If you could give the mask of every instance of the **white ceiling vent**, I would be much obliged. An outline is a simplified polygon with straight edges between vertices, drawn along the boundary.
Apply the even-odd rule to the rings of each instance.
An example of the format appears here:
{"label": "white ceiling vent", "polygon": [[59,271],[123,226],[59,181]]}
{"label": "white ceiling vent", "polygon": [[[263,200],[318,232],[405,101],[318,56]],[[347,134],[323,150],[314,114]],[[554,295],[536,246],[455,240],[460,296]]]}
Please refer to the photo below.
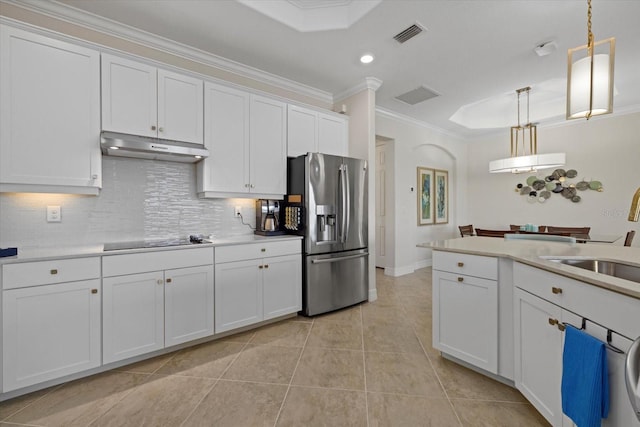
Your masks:
{"label": "white ceiling vent", "polygon": [[400,101],[406,103],[410,105],[414,105],[436,97],[441,95],[424,86],[421,86],[417,88],[396,97],[394,98]]}
{"label": "white ceiling vent", "polygon": [[404,43],[410,39],[416,36],[422,32],[427,29],[421,24],[416,22],[416,23],[407,28],[394,36],[393,38],[400,43]]}

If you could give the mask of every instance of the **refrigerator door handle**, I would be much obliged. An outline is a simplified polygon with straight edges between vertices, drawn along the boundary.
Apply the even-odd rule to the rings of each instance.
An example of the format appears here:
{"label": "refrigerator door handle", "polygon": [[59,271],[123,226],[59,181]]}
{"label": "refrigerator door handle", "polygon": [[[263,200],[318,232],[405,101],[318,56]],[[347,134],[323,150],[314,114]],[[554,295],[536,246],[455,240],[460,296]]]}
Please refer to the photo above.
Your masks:
{"label": "refrigerator door handle", "polygon": [[342,164],[340,167],[340,188],[341,196],[340,215],[341,219],[340,228],[340,243],[345,243],[348,233],[350,209],[350,201],[348,177],[348,170],[346,164]]}
{"label": "refrigerator door handle", "polygon": [[365,253],[341,257],[312,260],[311,261],[312,264],[318,264],[329,263],[338,262],[342,261],[347,260],[364,257],[369,255],[368,251]]}

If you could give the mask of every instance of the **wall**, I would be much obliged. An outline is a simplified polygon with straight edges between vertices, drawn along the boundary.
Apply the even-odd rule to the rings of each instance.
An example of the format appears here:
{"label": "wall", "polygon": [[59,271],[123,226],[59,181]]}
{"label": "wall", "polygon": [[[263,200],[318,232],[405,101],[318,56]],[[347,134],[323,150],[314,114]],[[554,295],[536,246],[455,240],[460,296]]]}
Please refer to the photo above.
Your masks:
{"label": "wall", "polygon": [[[514,191],[516,185],[520,182],[524,183],[529,175],[495,174],[488,173],[488,161],[509,156],[509,131],[505,130],[498,135],[470,142],[468,146],[470,159],[468,180],[469,220],[475,227],[505,229],[511,224],[531,223],[541,225],[574,226],[591,226],[593,234],[623,234],[632,229],[640,231],[638,223],[627,221],[632,196],[640,184],[640,145],[638,137],[638,124],[640,120],[640,113],[597,117],[587,120],[566,122],[562,127],[538,128],[538,153],[566,152],[567,162],[564,169],[577,169],[579,179],[602,181],[604,192],[590,191],[578,192],[582,199],[579,203],[574,203],[554,193],[545,203],[528,203],[525,197]],[[544,177],[554,169],[540,172],[537,176]],[[640,246],[640,241],[636,238],[633,246]],[[622,245],[623,238],[615,244]]]}
{"label": "wall", "polygon": [[[430,265],[431,251],[427,249],[417,248],[415,244],[457,237],[457,225],[467,222],[467,194],[466,185],[467,157],[466,146],[463,141],[428,127],[383,113],[379,112],[376,116],[376,135],[394,140],[393,156],[395,167],[394,195],[395,199],[395,240],[392,247],[393,259],[389,260],[385,274],[396,276],[409,273],[418,268]],[[445,224],[417,226],[417,166],[449,170],[449,222]]]}
{"label": "wall", "polygon": [[368,160],[368,234],[369,256],[369,302],[377,299],[376,277],[375,270],[375,250],[376,246],[375,225],[375,91],[379,85],[374,90],[367,81],[365,89],[341,101],[346,106],[350,116],[349,123],[349,143],[348,152],[350,157]]}
{"label": "wall", "polygon": [[[216,238],[240,236],[253,233],[252,229],[242,224],[233,214],[234,206],[241,205],[245,222],[255,225],[255,214],[254,201],[250,199],[198,199],[196,195],[196,168],[194,164],[123,158],[103,157],[103,187],[98,197],[54,194],[0,193],[0,247],[47,247],[81,245],[147,239],[160,239],[170,237],[186,237],[191,234],[212,235]],[[61,205],[62,223],[46,223],[46,205]]]}

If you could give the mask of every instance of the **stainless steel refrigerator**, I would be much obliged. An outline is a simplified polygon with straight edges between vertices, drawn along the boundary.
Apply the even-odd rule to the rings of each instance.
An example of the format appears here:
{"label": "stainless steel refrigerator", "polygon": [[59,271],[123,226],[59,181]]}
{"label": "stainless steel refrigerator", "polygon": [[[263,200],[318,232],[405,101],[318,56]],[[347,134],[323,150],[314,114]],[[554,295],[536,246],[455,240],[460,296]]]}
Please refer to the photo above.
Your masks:
{"label": "stainless steel refrigerator", "polygon": [[308,316],[324,313],[359,303],[368,299],[368,222],[367,161],[358,159],[315,153],[288,159],[288,194],[301,196],[299,213],[300,221],[297,233],[304,236],[303,272],[303,313]]}

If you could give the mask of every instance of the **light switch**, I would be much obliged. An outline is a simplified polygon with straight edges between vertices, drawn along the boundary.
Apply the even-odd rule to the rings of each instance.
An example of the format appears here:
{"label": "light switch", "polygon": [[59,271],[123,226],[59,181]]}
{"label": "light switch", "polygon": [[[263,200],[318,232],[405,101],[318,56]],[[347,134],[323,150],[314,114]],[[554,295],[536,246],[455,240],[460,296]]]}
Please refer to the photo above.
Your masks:
{"label": "light switch", "polygon": [[61,210],[60,206],[47,206],[47,222],[61,222]]}

